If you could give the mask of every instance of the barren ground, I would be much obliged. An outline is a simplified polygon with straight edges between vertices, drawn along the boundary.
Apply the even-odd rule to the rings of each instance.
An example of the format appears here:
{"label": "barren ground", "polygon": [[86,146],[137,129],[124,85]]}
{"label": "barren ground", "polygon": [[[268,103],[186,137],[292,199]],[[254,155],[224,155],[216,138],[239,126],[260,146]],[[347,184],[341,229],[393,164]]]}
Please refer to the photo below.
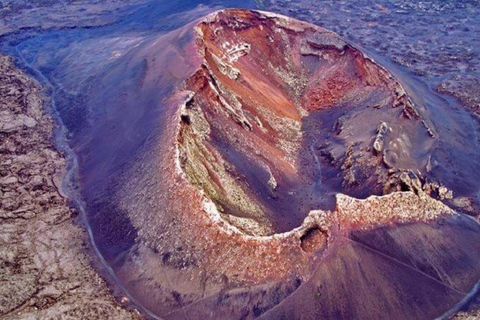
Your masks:
{"label": "barren ground", "polygon": [[92,251],[89,247],[88,236],[76,217],[76,211],[68,206],[67,201],[61,194],[59,190],[65,166],[65,162],[61,154],[54,149],[52,134],[54,125],[51,117],[48,113],[48,99],[44,98],[42,89],[37,83],[15,67],[10,59],[0,55],[0,251],[0,318],[5,319],[136,319],[140,318],[138,314],[118,304],[104,281],[91,267]]}

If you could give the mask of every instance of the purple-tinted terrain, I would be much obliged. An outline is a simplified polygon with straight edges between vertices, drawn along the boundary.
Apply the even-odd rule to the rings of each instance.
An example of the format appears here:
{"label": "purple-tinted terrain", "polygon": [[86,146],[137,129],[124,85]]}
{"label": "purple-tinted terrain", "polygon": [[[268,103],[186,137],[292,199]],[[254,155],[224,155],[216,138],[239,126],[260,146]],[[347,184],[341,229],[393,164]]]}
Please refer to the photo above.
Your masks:
{"label": "purple-tinted terrain", "polygon": [[[0,10],[0,49],[47,89],[57,126],[56,147],[66,155],[67,167],[62,190],[82,214],[96,251],[113,282],[148,319],[361,319],[370,318],[405,319],[448,318],[463,310],[475,312],[480,268],[480,184],[479,37],[479,2],[331,1],[89,1],[59,3],[3,1]],[[216,10],[233,7],[260,10]]]}

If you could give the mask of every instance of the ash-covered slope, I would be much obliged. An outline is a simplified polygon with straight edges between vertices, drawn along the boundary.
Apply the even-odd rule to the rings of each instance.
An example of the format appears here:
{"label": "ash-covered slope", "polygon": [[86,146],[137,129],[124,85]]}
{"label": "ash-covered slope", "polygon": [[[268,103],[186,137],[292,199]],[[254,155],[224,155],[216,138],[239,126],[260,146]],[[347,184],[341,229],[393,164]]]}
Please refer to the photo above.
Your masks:
{"label": "ash-covered slope", "polygon": [[451,198],[444,175],[435,173],[435,167],[451,167],[449,153],[431,160],[441,138],[430,120],[425,118],[397,80],[386,70],[328,30],[282,16],[243,10],[221,10],[162,37],[146,40],[90,80],[76,114],[82,122],[71,126],[73,146],[79,157],[81,191],[87,205],[88,219],[99,249],[132,299],[155,315],[167,319],[239,319],[261,317],[270,319],[359,318],[425,319],[441,316],[467,296],[480,277],[480,228],[476,222],[430,197]]}

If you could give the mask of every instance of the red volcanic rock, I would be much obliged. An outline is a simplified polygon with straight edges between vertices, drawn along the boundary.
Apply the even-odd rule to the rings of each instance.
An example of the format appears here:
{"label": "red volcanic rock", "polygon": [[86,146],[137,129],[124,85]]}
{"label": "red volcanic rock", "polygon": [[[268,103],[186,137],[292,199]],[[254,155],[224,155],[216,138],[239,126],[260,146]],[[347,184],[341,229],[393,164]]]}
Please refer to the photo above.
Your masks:
{"label": "red volcanic rock", "polygon": [[[180,165],[191,183],[200,189],[221,208],[225,218],[248,234],[264,235],[287,230],[300,223],[309,210],[322,207],[321,199],[326,190],[320,178],[323,166],[344,173],[343,185],[347,188],[359,187],[372,193],[392,177],[381,163],[384,149],[395,157],[395,166],[408,165],[414,161],[409,154],[415,147],[401,144],[405,138],[397,136],[405,127],[427,136],[427,131],[406,94],[401,85],[379,66],[329,31],[289,19],[255,14],[248,11],[229,11],[219,13],[199,23],[196,28],[198,52],[204,62],[192,77],[186,81],[184,89],[192,92],[182,112],[178,142]],[[322,155],[329,154],[335,159],[339,152],[355,155],[328,163]],[[365,117],[379,118],[380,125],[375,143],[371,137],[378,124]],[[334,124],[324,124],[341,120],[332,135]],[[375,156],[371,150],[372,146],[381,155]],[[342,117],[336,120],[335,113],[342,113]],[[408,119],[399,119],[403,113]],[[374,110],[373,105],[384,110]]]}
{"label": "red volcanic rock", "polygon": [[[99,88],[92,87],[90,104],[102,104],[94,98],[106,92],[113,98],[106,103],[107,119],[99,117],[87,143],[79,146],[82,187],[91,213],[89,219],[99,248],[134,301],[164,319],[249,319],[259,317],[268,319],[379,318],[421,319],[439,317],[466,297],[480,277],[480,228],[477,223],[424,194],[421,188],[414,192],[398,192],[408,183],[413,187],[417,178],[427,172],[428,150],[436,138],[399,82],[389,72],[328,30],[282,16],[245,10],[221,10],[174,32],[140,45],[98,79]],[[389,191],[399,191],[388,195],[356,199],[351,196],[368,196]],[[142,148],[132,146],[140,137],[144,137]],[[105,143],[104,134],[115,138]]]}

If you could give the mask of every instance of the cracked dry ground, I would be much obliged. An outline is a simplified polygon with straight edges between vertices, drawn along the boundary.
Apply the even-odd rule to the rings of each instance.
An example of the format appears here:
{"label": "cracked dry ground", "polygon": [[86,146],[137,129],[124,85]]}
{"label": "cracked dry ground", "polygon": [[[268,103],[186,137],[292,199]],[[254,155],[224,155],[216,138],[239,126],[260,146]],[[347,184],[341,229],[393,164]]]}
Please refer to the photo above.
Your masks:
{"label": "cracked dry ground", "polygon": [[67,200],[60,195],[58,190],[65,162],[60,153],[54,150],[52,139],[53,121],[44,109],[47,105],[42,98],[42,90],[38,84],[13,66],[12,60],[4,56],[0,56],[0,318],[5,319],[139,319],[137,314],[117,304],[102,278],[92,269],[89,254],[89,246],[85,230],[74,222],[75,211],[67,206]]}

